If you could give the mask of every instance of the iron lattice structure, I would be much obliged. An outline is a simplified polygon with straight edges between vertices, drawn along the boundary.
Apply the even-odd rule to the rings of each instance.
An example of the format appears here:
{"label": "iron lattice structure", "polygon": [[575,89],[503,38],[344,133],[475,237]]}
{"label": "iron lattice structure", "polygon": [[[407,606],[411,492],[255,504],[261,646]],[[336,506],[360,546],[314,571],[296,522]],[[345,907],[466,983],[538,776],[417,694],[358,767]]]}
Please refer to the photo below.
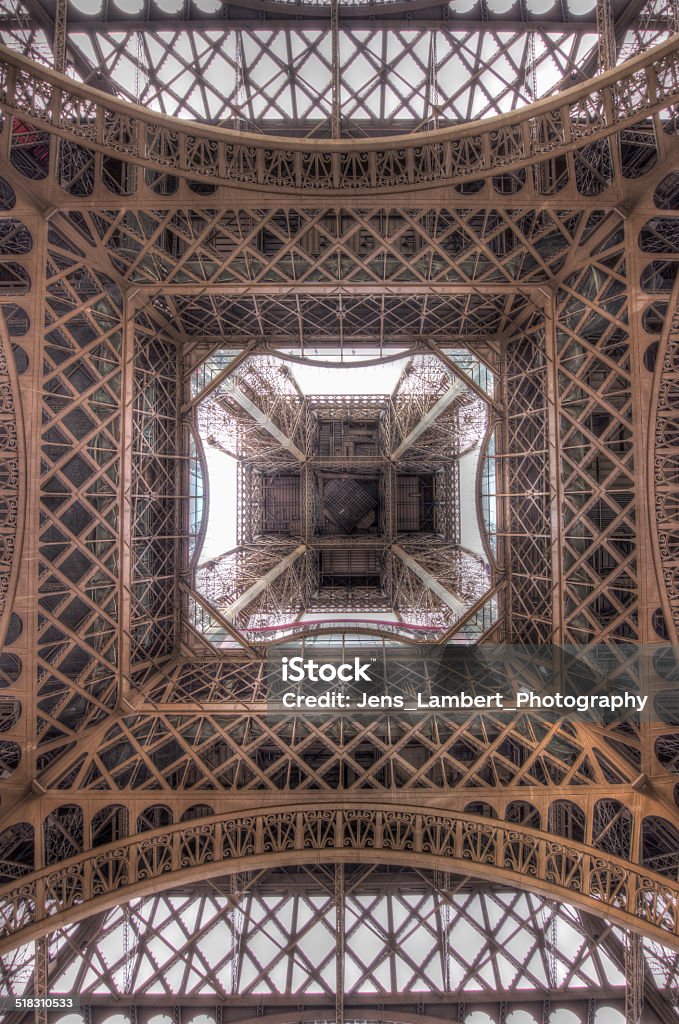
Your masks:
{"label": "iron lattice structure", "polygon": [[[464,15],[447,4],[263,5],[123,13],[113,3],[97,18],[64,3],[8,3],[0,16],[0,229],[0,688],[0,977],[7,992],[79,990],[88,1021],[107,1021],[112,1003],[144,1023],[161,1010],[171,1020],[351,1020],[552,1020],[676,1022],[679,873],[679,722],[667,648],[679,640],[678,562],[679,56],[674,5],[600,3],[588,15],[475,5]],[[384,657],[393,641],[409,641],[390,681],[391,693],[437,692],[417,648],[463,642],[599,645],[615,683],[655,693],[654,712],[611,724],[524,714],[284,713],[273,704],[272,643],[293,639],[313,647],[329,635],[357,638]],[[294,366],[330,363],[340,352],[344,364],[406,362],[393,392],[366,396],[307,394],[296,385]],[[238,461],[233,547],[203,558],[208,449]],[[480,452],[473,497],[486,533],[483,557],[464,549],[460,458]],[[474,686],[463,659],[455,682]]]}

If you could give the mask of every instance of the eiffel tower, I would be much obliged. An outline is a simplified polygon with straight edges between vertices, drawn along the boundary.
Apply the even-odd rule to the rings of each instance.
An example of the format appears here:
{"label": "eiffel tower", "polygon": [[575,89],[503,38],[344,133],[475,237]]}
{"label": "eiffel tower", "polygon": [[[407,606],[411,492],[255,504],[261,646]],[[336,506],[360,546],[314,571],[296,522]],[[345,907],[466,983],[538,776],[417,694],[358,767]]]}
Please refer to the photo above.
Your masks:
{"label": "eiffel tower", "polygon": [[[0,13],[0,1010],[4,1024],[289,1024],[373,1022],[445,1024],[668,1024],[679,1020],[679,635],[679,23],[675,0],[433,3],[429,0],[252,0],[246,5],[198,0],[5,0]],[[497,683],[478,669],[510,651],[507,697],[544,681],[544,662],[563,654],[593,692],[646,694],[645,708],[610,717],[484,704]],[[414,708],[417,697],[464,691],[479,699],[470,712]],[[318,680],[290,681],[288,658],[326,665]],[[330,711],[316,701],[327,690],[338,701]]]}

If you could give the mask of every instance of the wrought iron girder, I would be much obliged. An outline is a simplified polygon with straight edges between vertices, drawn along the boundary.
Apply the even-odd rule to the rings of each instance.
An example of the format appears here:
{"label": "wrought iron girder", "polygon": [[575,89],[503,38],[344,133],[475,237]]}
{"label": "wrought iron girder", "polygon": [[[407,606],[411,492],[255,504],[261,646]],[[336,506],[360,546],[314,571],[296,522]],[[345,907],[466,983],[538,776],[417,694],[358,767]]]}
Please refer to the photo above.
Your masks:
{"label": "wrought iron girder", "polygon": [[[40,438],[37,418],[31,420],[36,441],[43,443],[42,563],[55,582],[33,622],[42,644],[39,667],[28,656],[32,685],[46,685],[40,696],[42,777],[46,792],[29,805],[34,823],[64,829],[75,842],[74,857],[89,840],[95,816],[114,802],[144,815],[155,797],[170,802],[176,819],[199,798],[252,810],[253,793],[263,816],[277,814],[296,776],[307,813],[319,792],[335,793],[341,768],[355,790],[410,788],[419,802],[424,791],[436,815],[443,797],[462,811],[471,798],[499,812],[530,794],[547,836],[538,836],[545,858],[557,847],[580,849],[572,833],[581,826],[592,834],[586,857],[616,864],[594,891],[601,904],[617,900],[637,870],[628,862],[643,855],[648,868],[676,873],[676,816],[671,791],[679,757],[673,728],[570,729],[532,719],[515,727],[487,719],[464,723],[453,733],[436,717],[415,723],[391,719],[388,736],[375,722],[322,724],[299,716],[289,729],[257,707],[237,707],[243,692],[262,696],[261,662],[237,663],[226,706],[205,709],[205,697],[224,699],[224,665],[176,663],[166,675],[157,672],[147,702],[123,718],[113,710],[121,673],[110,631],[118,624],[112,606],[94,604],[88,568],[72,587],[72,576],[85,559],[96,568],[99,594],[119,579],[107,550],[119,487],[108,488],[119,455],[116,397],[125,368],[114,338],[123,320],[115,286],[76,249],[76,217],[61,235],[62,214],[50,217],[49,276],[43,274],[48,320],[43,379],[22,389],[43,403],[46,419]],[[536,242],[517,220],[513,195],[500,201],[500,218],[469,236],[473,258],[486,264],[507,297],[493,306],[491,319],[473,322],[473,304],[460,305],[454,323],[482,338],[492,324],[504,326],[498,345],[506,372],[506,416],[501,417],[502,498],[509,511],[500,528],[514,562],[510,565],[511,625],[517,642],[549,638],[554,622],[551,594],[560,587],[567,635],[634,639],[642,614],[648,631],[653,611],[638,573],[638,510],[647,450],[634,430],[637,404],[650,379],[628,353],[645,339],[630,307],[648,310],[668,297],[644,291],[639,283],[652,260],[673,263],[676,247],[646,254],[628,222],[624,238],[616,214],[604,226],[594,211],[598,198],[571,193],[552,223],[576,261],[559,270],[554,325],[512,299],[532,286],[519,275],[514,283],[498,241],[511,231],[521,258],[535,257]],[[142,501],[176,494],[170,467],[175,458],[173,385],[182,377],[169,339],[137,366],[139,392],[156,391],[157,405],[139,407],[136,440],[124,434],[139,459]],[[152,612],[141,587],[133,619],[142,639],[138,655],[152,672],[169,654],[174,616],[168,554],[148,564],[151,537],[141,505],[133,522],[139,549],[139,578],[144,588],[169,580]],[[658,555],[665,573],[675,572],[674,443],[671,432],[676,324],[667,316],[655,388],[661,399],[657,441],[664,477],[655,479],[663,544]],[[410,231],[421,236],[430,268],[423,274],[411,253],[398,257],[399,273],[425,278],[403,283],[403,291],[430,288],[435,258],[444,250],[445,232],[427,243],[426,218],[409,212],[396,231],[379,233],[362,208],[330,243],[358,274],[370,257],[355,258],[354,241],[366,231],[390,260]],[[284,309],[299,329],[307,310],[292,302],[268,305],[258,297],[247,313],[261,337]],[[238,330],[236,308],[195,304],[186,315],[187,330],[200,331],[218,311],[215,330]],[[410,325],[446,327],[445,314],[426,297],[398,322],[402,338]],[[126,268],[160,259],[159,238],[173,220],[165,209]],[[159,299],[144,310],[146,338],[166,328],[170,339],[177,305]],[[118,863],[109,844],[82,855],[112,894]],[[195,838],[202,826],[185,822],[175,828],[194,829],[171,848],[190,870],[203,871]],[[298,235],[281,229],[267,207],[262,220],[288,254],[304,254]],[[206,230],[190,239],[183,270],[209,256]],[[558,565],[543,556],[553,546],[554,505],[565,510]],[[545,469],[545,453],[552,443],[564,500],[560,502]],[[654,909],[665,921],[667,874],[660,883],[653,874]],[[379,302],[356,315],[353,329],[365,339]],[[74,590],[86,607],[82,636],[69,608]],[[166,508],[158,520],[173,546],[181,534]],[[398,584],[414,603],[424,597],[415,580],[403,578]],[[67,447],[93,485],[88,492],[68,463]],[[590,188],[602,184],[602,164],[581,171]],[[338,307],[320,305],[314,331],[331,321]],[[516,823],[473,823],[505,837]],[[630,188],[628,195],[653,192],[657,174]],[[262,256],[253,228],[240,253]],[[621,679],[632,669],[623,645],[610,644],[621,660]],[[37,257],[19,255],[17,260],[39,281]],[[57,512],[49,480],[57,474],[64,516]],[[92,506],[84,526],[73,509],[85,496]],[[40,324],[45,311],[31,291],[32,322]],[[210,225],[225,239],[236,237],[218,216]],[[107,217],[98,257],[117,227]],[[97,379],[85,387],[74,385],[75,369]],[[551,369],[545,367],[545,331],[551,329]],[[470,230],[471,217],[458,211],[455,229]],[[639,755],[655,774],[650,783],[639,772]],[[145,192],[145,202],[163,210],[162,197]],[[676,601],[667,589],[666,629]],[[345,300],[345,338],[354,311]],[[45,258],[47,226],[43,227],[38,257]],[[91,426],[78,420],[77,412],[98,417]],[[157,449],[146,447],[145,432],[156,435]],[[576,808],[548,810],[561,799]],[[8,839],[16,850],[23,840],[14,833]],[[91,231],[95,213],[80,222]],[[154,288],[163,286],[156,262]],[[531,876],[525,859],[515,869]],[[68,801],[77,811],[56,813]],[[146,842],[136,833],[124,845]],[[70,404],[53,404],[55,391]],[[516,535],[521,520],[533,528]],[[82,829],[74,822],[81,801]],[[572,173],[579,155],[568,155]]]}
{"label": "wrought iron girder", "polygon": [[[261,1012],[264,1000],[271,1020],[279,1021],[286,1012],[295,1020],[318,1019],[337,1002],[338,988],[334,979],[334,915],[338,900],[333,884],[333,869],[321,864],[245,873],[154,894],[95,916],[75,928],[56,930],[51,937],[51,984],[57,992],[67,971],[75,981],[85,1005],[95,1012],[111,999],[133,1005],[145,1017],[170,1004],[189,1013],[227,1005],[235,1020],[246,1020]],[[488,1010],[500,997],[506,1008],[518,1000],[535,1009],[548,1003],[550,995],[577,1012],[594,993],[607,1003],[621,1003],[624,978],[605,942],[613,927],[608,921],[597,925],[604,939],[591,951],[588,945],[590,917],[572,907],[554,905],[529,893],[478,883],[473,878],[419,869],[343,864],[346,881],[341,901],[348,931],[346,1005],[357,1015],[375,1003],[375,988],[384,1010],[408,1022],[454,1011],[464,993],[470,1006]],[[0,960],[9,991],[20,981],[10,955]],[[252,937],[264,931],[272,941],[254,951]],[[178,969],[190,981],[179,990],[175,979]],[[217,920],[224,942],[213,942]],[[550,915],[554,927],[545,935],[545,918]],[[574,947],[566,951],[556,940],[557,929],[563,943]]]}
{"label": "wrought iron girder", "polygon": [[[610,165],[608,139],[631,126],[654,119],[655,135],[649,137],[651,152],[663,137],[662,127],[655,114],[676,99],[677,89],[672,62],[675,45],[672,40],[599,77],[595,93],[582,85],[564,93],[556,110],[552,98],[529,107],[517,114],[503,115],[501,129],[485,138],[483,127],[446,128],[432,141],[422,145],[420,135],[401,136],[392,143],[376,140],[356,144],[346,140],[314,141],[286,140],[271,147],[271,139],[253,134],[246,142],[241,134],[192,126],[189,140],[185,121],[176,120],[172,129],[153,125],[153,115],[138,106],[132,116],[126,104],[106,99],[101,93],[66,81],[4,49],[3,62],[22,71],[17,81],[30,83],[29,91],[36,96],[57,90],[64,108],[54,112],[54,122],[50,125],[13,90],[6,96],[7,107],[25,127],[14,129],[14,147],[26,151],[26,126],[47,137],[53,131],[81,147],[81,158],[91,163],[92,175],[87,186],[78,184],[77,191],[101,192],[101,172],[112,173],[112,165],[99,159],[115,150],[120,154],[115,174],[137,164],[155,172],[151,182],[159,192],[175,190],[170,178],[203,179],[205,185],[241,184],[247,187],[298,189],[310,185],[323,191],[400,189],[416,186],[431,188],[438,182],[493,179],[498,193],[517,194],[527,185],[526,168],[550,169],[544,162],[571,155],[578,193],[591,196],[607,188],[614,176],[619,188],[618,158]],[[125,177],[124,192],[135,192],[140,183],[132,176]],[[103,129],[92,132],[96,108],[110,107],[97,121]],[[607,118],[606,109],[616,109],[616,119]],[[49,182],[52,196],[57,199],[56,182]],[[600,183],[594,192],[591,177]]]}
{"label": "wrought iron girder", "polygon": [[[0,940],[0,950],[4,953],[20,943],[49,934],[58,928],[152,891],[171,887],[174,881],[196,881],[239,871],[306,863],[312,851],[315,864],[354,862],[463,871],[466,876],[512,882],[518,869],[524,877],[524,888],[551,898],[562,899],[671,946],[677,946],[676,921],[671,908],[677,897],[676,883],[571,840],[559,843],[551,834],[490,822],[464,815],[428,814],[404,806],[398,810],[343,802],[340,808],[336,798],[331,807],[291,806],[282,811],[242,816],[234,815],[174,827],[116,843],[70,859],[2,889],[6,936]],[[40,900],[44,886],[48,886],[51,900],[49,911]],[[77,903],[71,897],[74,888],[80,895]],[[536,870],[525,873],[529,863]]]}

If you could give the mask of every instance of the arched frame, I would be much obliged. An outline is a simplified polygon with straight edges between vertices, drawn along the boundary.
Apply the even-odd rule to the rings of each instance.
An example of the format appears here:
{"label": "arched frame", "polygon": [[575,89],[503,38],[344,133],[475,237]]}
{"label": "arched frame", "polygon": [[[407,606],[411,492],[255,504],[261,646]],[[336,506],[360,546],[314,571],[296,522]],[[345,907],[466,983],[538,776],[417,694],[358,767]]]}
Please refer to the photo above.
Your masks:
{"label": "arched frame", "polygon": [[390,803],[334,806],[329,803],[320,806],[216,816],[157,830],[103,847],[34,873],[0,890],[3,919],[0,953],[129,900],[184,884],[241,871],[301,864],[382,863],[453,872],[510,885],[520,876],[522,887],[550,899],[567,902],[669,946],[679,947],[679,884],[580,843],[559,840],[547,833],[492,821],[472,815],[422,812],[414,806],[393,807]]}

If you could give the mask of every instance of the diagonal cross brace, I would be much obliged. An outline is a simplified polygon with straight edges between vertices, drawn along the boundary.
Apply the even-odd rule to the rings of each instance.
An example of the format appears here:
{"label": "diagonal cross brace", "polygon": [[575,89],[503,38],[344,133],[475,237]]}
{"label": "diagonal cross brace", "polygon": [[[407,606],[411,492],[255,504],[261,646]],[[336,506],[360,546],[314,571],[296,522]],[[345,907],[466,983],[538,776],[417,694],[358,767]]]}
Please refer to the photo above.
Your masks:
{"label": "diagonal cross brace", "polygon": [[306,456],[254,402],[232,381],[226,379],[220,388],[230,397],[276,440],[281,446],[287,450],[300,462],[306,462]]}
{"label": "diagonal cross brace", "polygon": [[433,425],[436,420],[448,406],[466,391],[466,386],[461,380],[456,378],[451,383],[447,390],[401,442],[391,455],[393,460],[398,460],[409,447]]}
{"label": "diagonal cross brace", "polygon": [[241,612],[260,594],[295,562],[307,549],[305,544],[301,544],[257,581],[225,609],[220,614],[229,622],[233,622],[237,616]]}
{"label": "diagonal cross brace", "polygon": [[458,616],[462,616],[467,609],[467,605],[459,598],[451,593],[429,572],[424,568],[398,544],[394,544],[391,549],[394,554],[398,556],[408,569],[414,573],[429,590],[434,594]]}

